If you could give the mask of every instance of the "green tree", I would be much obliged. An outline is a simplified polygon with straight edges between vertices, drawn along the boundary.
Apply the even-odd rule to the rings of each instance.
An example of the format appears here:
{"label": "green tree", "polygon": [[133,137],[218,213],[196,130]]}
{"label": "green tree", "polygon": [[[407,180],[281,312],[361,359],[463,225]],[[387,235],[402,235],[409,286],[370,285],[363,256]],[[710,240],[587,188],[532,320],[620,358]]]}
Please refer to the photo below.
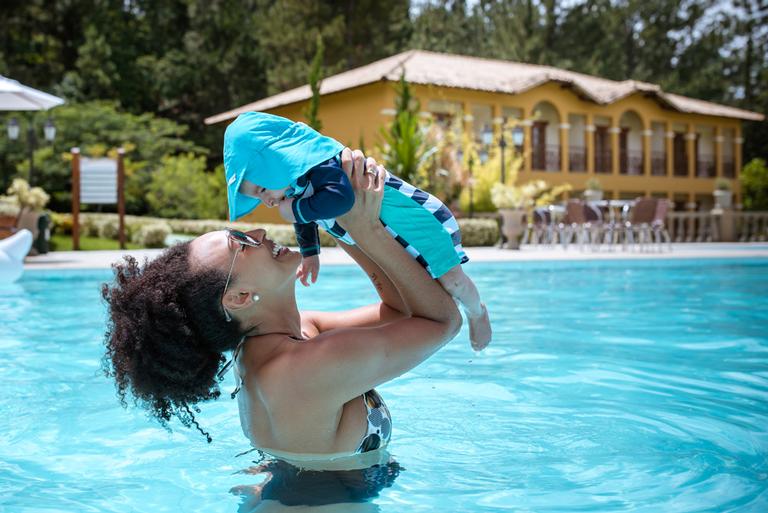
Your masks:
{"label": "green tree", "polygon": [[257,30],[262,36],[266,57],[271,64],[267,74],[268,94],[275,94],[305,84],[318,37],[323,40],[326,58],[324,64],[328,74],[337,73],[343,69],[343,64],[335,58],[343,52],[345,17],[328,2],[317,0],[283,0],[274,2],[262,2],[264,13],[257,25]]}
{"label": "green tree", "polygon": [[[153,170],[157,167],[164,156],[184,152],[195,152],[204,154],[206,150],[185,139],[187,128],[170,120],[157,117],[150,113],[136,115],[124,112],[118,108],[114,102],[90,102],[79,104],[67,104],[54,110],[57,129],[56,141],[53,145],[41,143],[34,157],[38,185],[51,194],[52,198],[50,209],[66,211],[71,208],[71,169],[69,152],[72,147],[79,147],[84,156],[103,156],[118,147],[126,148],[126,206],[129,213],[141,214],[147,211],[144,194]],[[17,176],[27,177],[29,163],[24,153],[19,152],[10,164],[15,168]],[[35,126],[41,127],[47,113],[35,114]]]}
{"label": "green tree", "polygon": [[322,123],[318,116],[319,105],[320,101],[320,90],[322,79],[322,65],[324,49],[322,38],[318,34],[316,46],[317,45],[316,52],[312,62],[309,74],[308,81],[312,92],[312,96],[308,105],[304,110],[304,114],[308,122],[308,125],[318,131],[322,131]]}
{"label": "green tree", "polygon": [[350,68],[360,66],[403,50],[407,45],[410,28],[409,12],[410,2],[406,0],[393,0],[386,2],[374,0],[261,0],[260,5],[261,12],[256,29],[264,48],[265,58],[270,64],[267,76],[269,94],[273,94],[305,84],[318,35],[322,38],[325,46],[323,66],[327,76]]}
{"label": "green tree", "polygon": [[483,29],[480,19],[470,14],[466,0],[439,0],[422,2],[419,6],[417,15],[413,21],[413,28],[409,47],[432,51],[476,55],[483,55],[485,48],[483,42]]}
{"label": "green tree", "polygon": [[89,25],[85,32],[85,41],[80,47],[75,65],[75,69],[66,73],[60,86],[58,92],[63,94],[71,100],[84,101],[98,99],[111,99],[115,98],[117,91],[115,87],[120,81],[115,64],[111,59],[112,48],[105,38],[94,25]]}
{"label": "green tree", "polygon": [[379,149],[383,157],[383,162],[386,168],[405,180],[410,181],[416,177],[421,161],[427,150],[425,146],[425,131],[419,121],[419,102],[412,96],[409,85],[403,73],[396,87],[396,113],[393,121],[387,129],[382,129],[381,133],[384,143]]}
{"label": "green tree", "polygon": [[764,159],[752,159],[743,169],[740,175],[740,179],[744,196],[743,201],[745,209],[755,211],[764,211],[768,210],[768,168]]}

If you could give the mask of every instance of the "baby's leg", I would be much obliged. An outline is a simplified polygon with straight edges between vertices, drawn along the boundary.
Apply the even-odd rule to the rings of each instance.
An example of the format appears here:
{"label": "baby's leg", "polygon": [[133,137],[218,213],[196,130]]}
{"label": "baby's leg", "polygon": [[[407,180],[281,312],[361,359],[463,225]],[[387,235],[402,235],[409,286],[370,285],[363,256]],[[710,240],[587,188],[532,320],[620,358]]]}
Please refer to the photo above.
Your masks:
{"label": "baby's leg", "polygon": [[487,309],[480,299],[479,293],[474,283],[463,271],[461,265],[457,265],[438,279],[444,289],[462,305],[468,318],[470,330],[470,339],[474,350],[483,350],[491,340],[492,333]]}

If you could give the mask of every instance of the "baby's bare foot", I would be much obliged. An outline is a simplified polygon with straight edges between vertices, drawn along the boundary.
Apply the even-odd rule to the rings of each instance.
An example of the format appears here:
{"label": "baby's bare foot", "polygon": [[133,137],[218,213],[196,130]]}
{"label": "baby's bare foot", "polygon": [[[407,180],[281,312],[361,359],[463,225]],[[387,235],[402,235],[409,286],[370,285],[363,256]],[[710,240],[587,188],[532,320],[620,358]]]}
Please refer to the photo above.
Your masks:
{"label": "baby's bare foot", "polygon": [[490,342],[492,338],[492,330],[487,309],[483,303],[482,308],[482,312],[477,316],[468,316],[470,335],[470,339],[472,347],[475,351],[483,350]]}

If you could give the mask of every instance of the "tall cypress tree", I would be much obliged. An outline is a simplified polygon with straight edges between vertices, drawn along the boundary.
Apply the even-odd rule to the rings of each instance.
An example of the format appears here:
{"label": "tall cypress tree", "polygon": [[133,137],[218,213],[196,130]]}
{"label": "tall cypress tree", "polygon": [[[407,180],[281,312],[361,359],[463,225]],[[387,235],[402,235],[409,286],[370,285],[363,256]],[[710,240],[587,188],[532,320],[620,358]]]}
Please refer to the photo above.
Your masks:
{"label": "tall cypress tree", "polygon": [[324,46],[321,35],[317,35],[316,52],[312,62],[309,74],[308,81],[312,92],[312,96],[309,103],[305,109],[304,114],[307,120],[307,124],[319,132],[322,128],[322,123],[318,116],[319,105],[320,101],[320,92],[323,56],[324,52]]}

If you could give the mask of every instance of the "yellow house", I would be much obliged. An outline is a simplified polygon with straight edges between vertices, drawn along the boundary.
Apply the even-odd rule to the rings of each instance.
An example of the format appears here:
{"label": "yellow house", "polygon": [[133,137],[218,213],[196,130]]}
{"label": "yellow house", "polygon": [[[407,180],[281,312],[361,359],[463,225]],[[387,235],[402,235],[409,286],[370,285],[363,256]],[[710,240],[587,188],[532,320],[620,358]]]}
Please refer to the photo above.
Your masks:
{"label": "yellow house", "polygon": [[[668,198],[679,208],[691,207],[694,202],[701,208],[711,207],[715,178],[731,179],[736,203],[740,201],[738,174],[742,166],[742,120],[764,120],[761,114],[664,92],[658,85],[630,80],[618,82],[546,66],[412,50],[322,80],[319,114],[324,133],[351,147],[372,146],[379,141],[379,129],[393,119],[395,98],[394,86],[403,72],[422,108],[439,122],[457,114],[463,115],[465,128],[479,140],[499,142],[501,133],[510,144],[518,143],[526,158],[519,180],[544,179],[553,184],[572,183],[572,196],[583,190],[588,179],[598,178],[607,198],[627,199],[645,195]],[[229,122],[242,112],[254,110],[269,112],[296,120],[304,120],[302,113],[312,95],[308,84],[205,119],[206,124]],[[276,212],[260,208],[253,220],[280,222]]]}

